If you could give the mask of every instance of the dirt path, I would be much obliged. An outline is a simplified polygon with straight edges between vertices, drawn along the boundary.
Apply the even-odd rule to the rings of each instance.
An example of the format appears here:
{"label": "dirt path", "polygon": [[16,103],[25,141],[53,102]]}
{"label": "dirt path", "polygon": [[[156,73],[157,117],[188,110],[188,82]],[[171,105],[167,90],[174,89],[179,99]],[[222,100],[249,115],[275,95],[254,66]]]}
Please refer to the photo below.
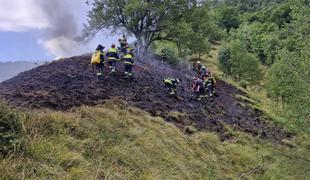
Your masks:
{"label": "dirt path", "polygon": [[[253,109],[236,98],[236,95],[244,95],[241,91],[222,81],[218,81],[217,89],[219,96],[210,101],[206,105],[196,102],[189,102],[189,87],[191,82],[192,74],[189,65],[182,65],[173,68],[167,65],[162,64],[156,60],[144,62],[137,62],[134,69],[135,73],[134,79],[130,81],[123,78],[123,67],[119,65],[117,73],[111,78],[107,73],[105,81],[97,82],[95,74],[89,66],[89,56],[82,56],[56,61],[51,63],[20,74],[16,77],[0,84],[0,97],[12,105],[17,106],[37,108],[49,108],[57,110],[66,110],[74,106],[87,105],[94,105],[102,103],[107,99],[118,97],[126,101],[131,105],[135,106],[147,111],[155,116],[160,116],[182,128],[186,126],[192,125],[201,130],[205,130],[217,132],[222,139],[228,139],[231,135],[225,131],[224,124],[228,124],[239,130],[264,139],[269,139],[277,141],[290,136],[290,135],[268,121],[264,117],[262,112]],[[170,98],[162,84],[162,79],[166,76],[179,77],[183,80],[179,92],[180,100]]]}

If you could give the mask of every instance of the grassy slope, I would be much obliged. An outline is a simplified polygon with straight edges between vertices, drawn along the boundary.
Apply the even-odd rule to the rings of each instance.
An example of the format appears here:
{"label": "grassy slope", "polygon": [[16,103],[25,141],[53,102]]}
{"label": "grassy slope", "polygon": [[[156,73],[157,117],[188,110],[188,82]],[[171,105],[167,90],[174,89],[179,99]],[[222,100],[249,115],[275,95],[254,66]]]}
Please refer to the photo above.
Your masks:
{"label": "grassy slope", "polygon": [[234,132],[235,138],[230,142],[220,142],[216,134],[204,132],[198,132],[191,136],[186,135],[173,125],[165,122],[162,118],[152,117],[147,113],[133,107],[129,107],[119,100],[108,101],[105,105],[94,107],[82,107],[73,109],[69,112],[56,112],[48,110],[20,113],[20,117],[23,123],[24,148],[19,152],[0,161],[0,178],[5,179],[44,178],[61,179],[184,179],[204,179],[237,178],[241,174],[246,173],[255,168],[263,165],[263,168],[247,177],[251,179],[305,179],[309,173],[309,163],[306,159],[307,152],[305,148],[310,146],[301,136],[296,139],[296,148],[291,149],[287,147],[278,146],[268,142],[263,142],[238,132]]}

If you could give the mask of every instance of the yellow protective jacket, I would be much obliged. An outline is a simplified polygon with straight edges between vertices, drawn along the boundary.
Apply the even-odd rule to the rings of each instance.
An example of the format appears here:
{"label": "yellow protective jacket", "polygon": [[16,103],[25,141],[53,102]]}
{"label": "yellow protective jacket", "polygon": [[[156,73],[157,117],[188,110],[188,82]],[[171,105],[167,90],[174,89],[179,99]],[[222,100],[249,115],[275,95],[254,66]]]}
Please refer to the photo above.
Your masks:
{"label": "yellow protective jacket", "polygon": [[98,64],[102,62],[104,62],[104,53],[101,51],[97,50],[92,56],[91,60],[91,64]]}
{"label": "yellow protective jacket", "polygon": [[116,48],[112,48],[110,49],[109,49],[106,56],[108,57],[108,60],[118,60],[119,58],[119,56]]}
{"label": "yellow protective jacket", "polygon": [[122,58],[123,60],[125,65],[133,65],[134,63],[133,57],[132,54],[128,53]]}
{"label": "yellow protective jacket", "polygon": [[163,80],[164,84],[169,84],[174,85],[174,86],[178,84],[177,80],[173,78],[166,78]]}

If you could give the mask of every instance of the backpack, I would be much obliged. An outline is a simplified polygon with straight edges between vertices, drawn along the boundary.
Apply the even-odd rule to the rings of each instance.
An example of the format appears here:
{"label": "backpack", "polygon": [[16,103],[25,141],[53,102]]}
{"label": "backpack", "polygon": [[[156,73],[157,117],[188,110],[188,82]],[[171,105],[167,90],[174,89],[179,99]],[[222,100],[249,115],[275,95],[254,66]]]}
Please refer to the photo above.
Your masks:
{"label": "backpack", "polygon": [[99,64],[101,60],[100,56],[101,54],[101,52],[100,51],[96,51],[92,56],[91,60],[91,64]]}

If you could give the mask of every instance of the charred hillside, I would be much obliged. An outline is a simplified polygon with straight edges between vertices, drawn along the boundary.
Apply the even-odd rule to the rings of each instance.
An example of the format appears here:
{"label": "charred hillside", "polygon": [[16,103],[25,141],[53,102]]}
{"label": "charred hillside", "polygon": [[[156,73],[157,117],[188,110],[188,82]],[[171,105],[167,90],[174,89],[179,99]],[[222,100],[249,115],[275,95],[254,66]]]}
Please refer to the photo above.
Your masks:
{"label": "charred hillside", "polygon": [[[193,75],[189,65],[180,65],[176,67],[161,64],[161,62],[154,60],[136,62],[134,69],[134,78],[130,80],[124,78],[122,65],[118,65],[117,73],[113,76],[109,76],[107,70],[103,81],[98,82],[95,73],[90,67],[89,61],[90,56],[84,56],[74,57],[53,62],[22,73],[15,77],[0,84],[0,98],[13,106],[29,108],[49,108],[64,111],[72,107],[84,105],[94,105],[104,103],[106,99],[119,98],[125,101],[128,106],[134,106],[142,109],[155,116],[159,116],[183,129],[188,126],[194,126],[200,130],[205,130],[217,132],[224,140],[232,136],[225,129],[224,124],[230,125],[239,130],[264,139],[280,140],[291,136],[269,121],[262,112],[256,109],[250,108],[250,104],[239,99],[235,96],[245,94],[233,86],[222,81],[218,81],[217,88],[218,96],[211,101],[205,104],[197,102],[189,102],[189,96],[191,79]],[[162,79],[166,76],[178,77],[183,80],[179,91],[180,100],[170,98],[162,84]]]}

